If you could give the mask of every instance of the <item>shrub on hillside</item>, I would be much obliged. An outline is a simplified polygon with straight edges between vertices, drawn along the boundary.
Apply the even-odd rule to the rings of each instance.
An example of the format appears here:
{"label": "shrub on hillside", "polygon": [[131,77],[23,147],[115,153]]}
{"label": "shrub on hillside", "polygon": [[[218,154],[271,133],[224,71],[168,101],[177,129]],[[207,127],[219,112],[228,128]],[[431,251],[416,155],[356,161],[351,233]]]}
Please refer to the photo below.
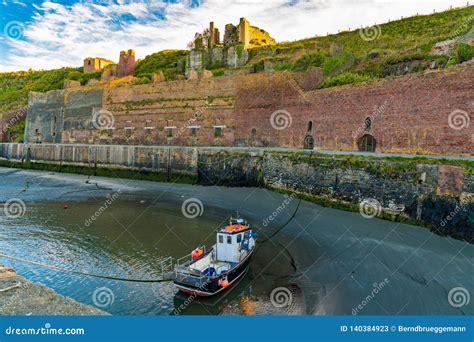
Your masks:
{"label": "shrub on hillside", "polygon": [[315,53],[316,52],[312,52],[310,53],[306,53],[304,54],[294,62],[292,66],[292,70],[297,71],[306,71],[311,67],[321,67],[324,62],[325,58],[325,56],[319,52]]}
{"label": "shrub on hillside", "polygon": [[186,56],[190,52],[183,50],[167,50],[152,54],[137,62],[135,72],[135,76],[140,77],[150,77],[154,74],[162,70],[167,80],[172,80],[176,79],[177,75],[184,75],[184,69]]}
{"label": "shrub on hillside", "polygon": [[457,54],[458,62],[460,63],[470,60],[474,55],[474,46],[464,43],[460,43],[458,46],[457,50]]}
{"label": "shrub on hillside", "polygon": [[349,72],[345,72],[337,76],[331,78],[325,79],[319,87],[320,88],[326,88],[330,87],[343,85],[348,84],[358,83],[368,81],[374,79],[371,76],[362,74],[357,74]]}

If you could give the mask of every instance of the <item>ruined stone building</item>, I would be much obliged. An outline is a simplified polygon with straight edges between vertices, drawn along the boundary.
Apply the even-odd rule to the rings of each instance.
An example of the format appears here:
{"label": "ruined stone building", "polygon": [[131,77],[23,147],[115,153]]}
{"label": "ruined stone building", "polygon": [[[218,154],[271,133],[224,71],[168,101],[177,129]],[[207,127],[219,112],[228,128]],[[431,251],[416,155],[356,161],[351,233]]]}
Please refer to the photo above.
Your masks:
{"label": "ruined stone building", "polygon": [[111,61],[104,58],[94,57],[87,57],[89,58],[84,59],[84,65],[83,63],[84,68],[83,68],[85,73],[93,73],[101,71],[107,66],[115,63]]}
{"label": "ruined stone building", "polygon": [[215,26],[214,21],[209,24],[209,35],[207,44],[203,46],[202,38],[199,34],[195,35],[198,37],[194,43],[195,48],[189,53],[187,64],[188,70],[200,71],[208,67],[216,67],[220,66],[235,67],[241,66],[247,63],[249,56],[249,49],[256,47],[274,44],[277,42],[266,31],[257,27],[251,25],[245,18],[241,18],[238,25],[226,24],[223,39],[221,42],[220,32]]}
{"label": "ruined stone building", "polygon": [[222,43],[220,42],[219,31],[211,21],[209,31],[210,36],[209,43],[210,47],[222,44],[227,47],[235,45],[242,44],[245,49],[249,48],[268,45],[277,43],[265,30],[250,25],[249,21],[244,18],[241,18],[239,24],[235,26],[232,24],[227,24],[225,27],[225,31]]}
{"label": "ruined stone building", "polygon": [[135,70],[135,51],[130,49],[131,50],[125,51],[121,51],[120,54],[119,62],[117,72],[117,76],[119,77],[123,77],[133,75]]}
{"label": "ruined stone building", "polygon": [[136,62],[135,59],[135,51],[130,49],[129,51],[120,51],[119,63],[117,64],[112,61],[102,58],[97,57],[93,58],[89,57],[89,58],[84,59],[84,73],[92,73],[102,71],[102,77],[105,81],[115,77],[121,77],[130,76],[134,75]]}

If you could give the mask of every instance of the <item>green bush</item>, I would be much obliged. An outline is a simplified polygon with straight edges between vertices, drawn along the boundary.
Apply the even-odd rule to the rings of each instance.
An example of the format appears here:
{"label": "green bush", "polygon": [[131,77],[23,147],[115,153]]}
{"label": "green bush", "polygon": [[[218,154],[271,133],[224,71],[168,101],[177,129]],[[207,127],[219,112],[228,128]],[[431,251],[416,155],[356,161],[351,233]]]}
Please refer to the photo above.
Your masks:
{"label": "green bush", "polygon": [[316,53],[312,52],[314,53],[306,53],[304,54],[294,62],[292,66],[292,70],[297,71],[306,71],[311,67],[321,67],[324,62],[325,58],[326,57],[322,54],[320,53]]}
{"label": "green bush", "polygon": [[457,50],[457,58],[459,63],[470,60],[474,55],[474,46],[464,43],[459,43]]}
{"label": "green bush", "polygon": [[354,65],[356,61],[355,57],[349,53],[344,53],[338,56],[330,57],[325,58],[323,66],[323,73],[326,77],[329,76],[334,76],[345,71]]}
{"label": "green bush", "polygon": [[89,82],[88,81],[92,79],[99,80],[101,79],[102,72],[98,71],[100,72],[90,73],[86,73],[82,74],[79,80],[81,83],[81,85],[85,85]]}
{"label": "green bush", "polygon": [[216,70],[212,70],[213,76],[216,77],[223,76],[224,74],[224,70],[222,69],[214,69]]}
{"label": "green bush", "polygon": [[63,68],[47,71],[32,71],[34,70],[16,72],[0,73],[0,112],[4,112],[26,106],[28,99],[28,94],[30,91],[45,92],[51,90],[63,89],[64,80],[76,79],[81,73],[80,68]]}
{"label": "green bush", "polygon": [[167,80],[172,80],[176,79],[177,75],[184,75],[184,71],[185,59],[189,52],[184,50],[167,50],[152,54],[137,62],[135,72],[135,76],[140,77],[146,77],[150,78],[153,74],[162,70]]}
{"label": "green bush", "polygon": [[151,82],[150,78],[146,77],[141,77],[134,81],[134,84],[137,85],[147,84],[151,83]]}
{"label": "green bush", "polygon": [[23,120],[19,120],[13,124],[8,128],[8,130],[14,138],[14,142],[22,142],[24,138],[24,133],[26,121],[26,119],[21,119]]}
{"label": "green bush", "polygon": [[348,84],[358,83],[368,81],[374,79],[371,76],[362,74],[357,74],[349,72],[345,72],[343,73],[338,75],[334,77],[327,79],[323,81],[319,88],[326,88],[330,87],[343,85]]}
{"label": "green bush", "polygon": [[218,61],[215,61],[209,65],[208,64],[208,69],[211,70],[216,69],[220,69],[224,67],[224,65],[222,61],[216,60]]}

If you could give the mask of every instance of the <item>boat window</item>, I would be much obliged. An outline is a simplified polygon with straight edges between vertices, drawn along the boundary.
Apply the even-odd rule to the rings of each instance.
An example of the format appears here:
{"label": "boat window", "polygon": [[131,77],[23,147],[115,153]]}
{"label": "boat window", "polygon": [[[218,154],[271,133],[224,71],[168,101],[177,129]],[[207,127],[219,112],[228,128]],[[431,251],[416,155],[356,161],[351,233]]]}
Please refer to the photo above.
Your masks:
{"label": "boat window", "polygon": [[230,244],[232,243],[232,238],[229,234],[229,236],[227,236],[227,243]]}
{"label": "boat window", "polygon": [[242,240],[242,234],[238,234],[237,237],[237,243],[240,243]]}
{"label": "boat window", "polygon": [[223,243],[224,242],[223,235],[219,235],[218,237],[219,239],[219,243]]}

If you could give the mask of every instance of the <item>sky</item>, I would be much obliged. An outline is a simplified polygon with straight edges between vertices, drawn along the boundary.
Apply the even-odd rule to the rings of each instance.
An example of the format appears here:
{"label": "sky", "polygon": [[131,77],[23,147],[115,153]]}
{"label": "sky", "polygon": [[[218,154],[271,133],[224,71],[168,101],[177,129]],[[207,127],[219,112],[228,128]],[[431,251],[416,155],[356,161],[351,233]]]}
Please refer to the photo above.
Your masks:
{"label": "sky", "polygon": [[208,27],[209,21],[214,21],[222,34],[226,23],[238,24],[239,18],[246,17],[252,25],[265,29],[278,41],[289,41],[351,29],[370,26],[417,14],[425,14],[466,5],[466,0],[433,1],[429,0],[132,0],[0,0],[0,72],[34,69],[50,69],[67,66],[80,67],[85,57],[103,57],[117,62],[121,50],[135,49],[138,60],[154,52],[169,49],[185,49],[196,33]]}

